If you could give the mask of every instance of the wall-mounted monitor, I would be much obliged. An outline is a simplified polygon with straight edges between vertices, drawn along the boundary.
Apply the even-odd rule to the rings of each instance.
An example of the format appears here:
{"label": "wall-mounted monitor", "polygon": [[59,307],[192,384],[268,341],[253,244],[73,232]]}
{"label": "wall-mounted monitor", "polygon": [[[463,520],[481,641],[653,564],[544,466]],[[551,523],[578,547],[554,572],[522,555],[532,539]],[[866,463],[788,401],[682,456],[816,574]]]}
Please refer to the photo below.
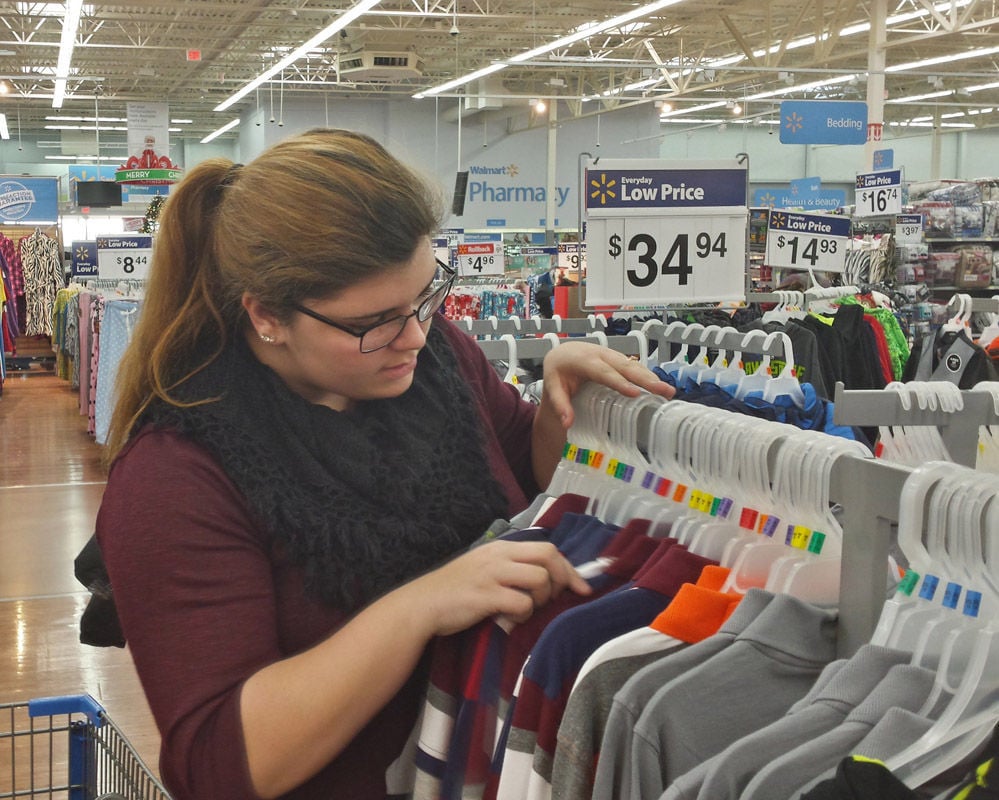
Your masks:
{"label": "wall-mounted monitor", "polygon": [[122,189],[120,184],[112,181],[77,181],[76,186],[76,195],[77,205],[84,207],[110,207],[122,205]]}

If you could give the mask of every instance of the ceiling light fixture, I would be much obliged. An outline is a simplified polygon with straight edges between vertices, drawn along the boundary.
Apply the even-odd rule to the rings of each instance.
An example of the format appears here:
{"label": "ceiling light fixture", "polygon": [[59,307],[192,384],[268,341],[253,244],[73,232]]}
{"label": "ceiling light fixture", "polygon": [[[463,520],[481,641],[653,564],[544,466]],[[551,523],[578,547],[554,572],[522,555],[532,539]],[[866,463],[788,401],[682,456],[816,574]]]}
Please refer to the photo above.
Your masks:
{"label": "ceiling light fixture", "polygon": [[82,0],[67,0],[58,55],[52,104],[52,108],[61,108],[64,100],[67,80],[82,9]]}
{"label": "ceiling light fixture", "polygon": [[6,114],[0,113],[0,140],[10,140],[10,135],[7,121]]}
{"label": "ceiling light fixture", "polygon": [[549,43],[518,54],[501,62],[496,63],[453,80],[413,95],[414,100],[440,94],[471,82],[479,78],[502,69],[511,64],[520,63],[588,38],[609,29],[614,28],[684,1],[685,0],[658,0],[610,19],[581,26],[574,32]]}
{"label": "ceiling light fixture", "polygon": [[258,87],[343,29],[353,21],[378,4],[381,0],[361,0],[350,9],[336,18],[333,22],[304,43],[290,52],[227,99],[213,109],[217,112],[225,110],[244,97]]}
{"label": "ceiling light fixture", "polygon": [[234,128],[240,124],[240,119],[238,118],[232,120],[206,136],[200,140],[200,144],[206,144],[212,141],[219,136]]}
{"label": "ceiling light fixture", "polygon": [[539,114],[545,113],[547,109],[545,102],[541,99],[536,99],[531,101],[531,105],[533,106],[535,112]]}

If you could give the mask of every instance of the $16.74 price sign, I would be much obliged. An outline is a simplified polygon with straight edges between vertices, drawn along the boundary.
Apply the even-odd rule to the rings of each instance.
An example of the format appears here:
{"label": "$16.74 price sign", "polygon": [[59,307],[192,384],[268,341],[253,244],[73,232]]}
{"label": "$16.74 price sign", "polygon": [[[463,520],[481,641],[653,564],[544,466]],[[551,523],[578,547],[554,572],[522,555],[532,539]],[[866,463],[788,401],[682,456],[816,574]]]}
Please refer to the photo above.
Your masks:
{"label": "$16.74 price sign", "polygon": [[888,170],[874,173],[858,174],[856,180],[856,192],[855,215],[861,217],[899,214],[902,209],[902,184],[901,170]]}
{"label": "$16.74 price sign", "polygon": [[766,248],[766,263],[771,267],[840,272],[844,270],[846,254],[849,247],[850,219],[840,216],[798,213],[772,210],[769,214]]}
{"label": "$16.74 price sign", "polygon": [[505,258],[501,242],[480,242],[476,243],[457,244],[458,273],[460,277],[475,277],[485,275],[503,275],[505,266]]}
{"label": "$16.74 price sign", "polygon": [[97,236],[98,277],[122,280],[142,280],[147,278],[152,258],[152,235],[113,235],[113,236]]}

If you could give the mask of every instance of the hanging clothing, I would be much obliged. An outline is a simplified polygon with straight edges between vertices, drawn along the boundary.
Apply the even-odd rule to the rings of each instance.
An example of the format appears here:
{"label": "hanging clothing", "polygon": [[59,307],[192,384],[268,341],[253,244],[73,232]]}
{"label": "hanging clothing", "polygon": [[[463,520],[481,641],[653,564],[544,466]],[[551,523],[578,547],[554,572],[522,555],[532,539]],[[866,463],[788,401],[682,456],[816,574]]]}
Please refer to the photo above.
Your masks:
{"label": "hanging clothing", "polygon": [[64,286],[65,278],[62,262],[62,255],[58,242],[38,230],[18,241],[18,249],[24,276],[24,292],[26,307],[25,336],[51,335],[52,331],[51,312],[54,307],[58,290]]}

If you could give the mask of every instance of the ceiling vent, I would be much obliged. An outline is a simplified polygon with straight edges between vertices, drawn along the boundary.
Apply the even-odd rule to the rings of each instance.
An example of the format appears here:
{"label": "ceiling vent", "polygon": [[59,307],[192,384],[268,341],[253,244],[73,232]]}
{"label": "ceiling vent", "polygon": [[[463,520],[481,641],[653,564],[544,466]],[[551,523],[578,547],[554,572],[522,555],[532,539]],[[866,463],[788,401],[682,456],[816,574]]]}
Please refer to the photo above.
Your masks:
{"label": "ceiling vent", "polygon": [[415,53],[403,51],[360,50],[340,57],[339,73],[341,80],[379,82],[390,82],[423,77],[419,64],[419,59]]}

